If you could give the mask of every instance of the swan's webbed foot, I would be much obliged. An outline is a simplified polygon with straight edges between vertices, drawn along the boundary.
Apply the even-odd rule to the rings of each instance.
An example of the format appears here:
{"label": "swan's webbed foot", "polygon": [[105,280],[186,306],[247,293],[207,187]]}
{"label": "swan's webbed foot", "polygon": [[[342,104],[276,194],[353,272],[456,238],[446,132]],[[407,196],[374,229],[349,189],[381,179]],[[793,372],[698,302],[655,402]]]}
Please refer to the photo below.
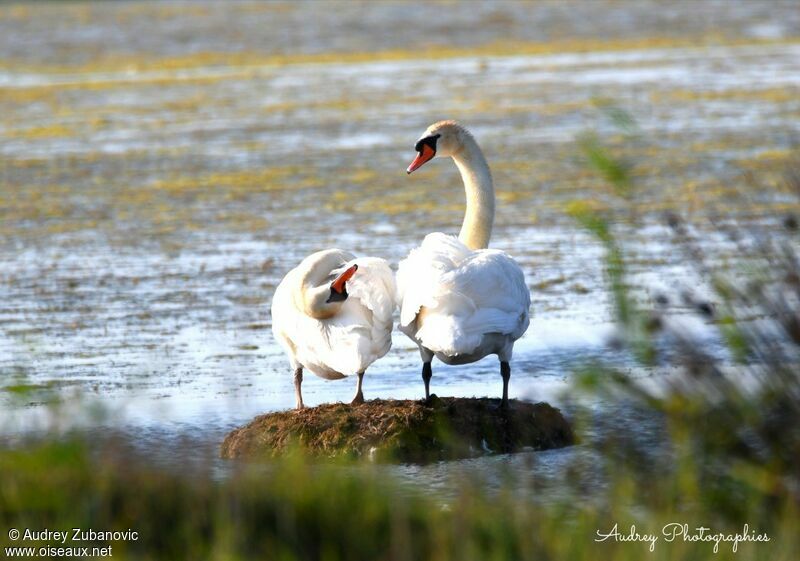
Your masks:
{"label": "swan's webbed foot", "polygon": [[501,404],[501,408],[505,410],[509,408],[508,390],[508,386],[511,374],[510,364],[505,361],[501,361],[501,374],[503,381],[503,390]]}

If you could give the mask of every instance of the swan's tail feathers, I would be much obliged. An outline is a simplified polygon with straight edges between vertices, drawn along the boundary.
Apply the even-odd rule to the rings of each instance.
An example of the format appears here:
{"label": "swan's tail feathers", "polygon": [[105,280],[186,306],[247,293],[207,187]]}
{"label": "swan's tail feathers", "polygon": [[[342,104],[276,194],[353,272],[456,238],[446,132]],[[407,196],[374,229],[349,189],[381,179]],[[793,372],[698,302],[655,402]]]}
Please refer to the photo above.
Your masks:
{"label": "swan's tail feathers", "polygon": [[520,328],[520,314],[506,312],[498,309],[479,309],[470,319],[467,325],[466,329],[471,332],[510,334],[515,334]]}
{"label": "swan's tail feathers", "polygon": [[480,334],[469,334],[462,329],[461,319],[455,316],[443,315],[427,315],[423,325],[416,333],[416,338],[426,348],[436,353],[441,353],[451,356],[468,353],[479,345],[482,337]]}
{"label": "swan's tail feathers", "polygon": [[527,316],[523,317],[515,313],[511,313],[496,309],[478,309],[467,317],[459,314],[452,314],[436,312],[424,314],[424,320],[416,333],[416,337],[424,347],[436,352],[452,356],[472,353],[482,342],[484,335],[494,333],[507,334],[517,338],[522,334],[527,327]]}

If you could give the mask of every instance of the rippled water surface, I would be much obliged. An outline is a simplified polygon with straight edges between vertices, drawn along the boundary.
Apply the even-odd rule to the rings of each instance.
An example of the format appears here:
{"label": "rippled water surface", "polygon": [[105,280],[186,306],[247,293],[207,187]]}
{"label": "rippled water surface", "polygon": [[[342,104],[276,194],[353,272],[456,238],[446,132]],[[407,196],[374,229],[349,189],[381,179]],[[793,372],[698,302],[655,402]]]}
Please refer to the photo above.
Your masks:
{"label": "rippled water surface", "polygon": [[[6,439],[41,428],[112,427],[134,434],[148,455],[188,439],[192,455],[215,450],[226,431],[259,413],[293,406],[292,372],[270,333],[269,302],[283,274],[310,252],[333,245],[397,262],[431,230],[457,233],[464,207],[460,181],[451,162],[436,161],[410,177],[404,174],[418,136],[434,119],[457,118],[469,125],[487,154],[499,193],[493,246],[510,252],[523,266],[533,297],[531,328],[515,349],[511,395],[562,404],[575,365],[599,356],[628,369],[634,363],[605,344],[613,331],[599,245],[564,214],[572,199],[618,205],[613,192],[584,163],[574,140],[595,129],[633,165],[640,221],[624,235],[636,288],[643,301],[662,293],[679,303],[681,289],[697,287],[662,220],[666,209],[697,218],[718,217],[771,228],[775,215],[796,210],[780,176],[800,133],[800,16],[792,3],[726,3],[700,2],[693,18],[660,3],[588,3],[576,11],[542,5],[484,3],[464,6],[379,4],[366,11],[350,3],[319,10],[314,4],[208,4],[162,4],[40,5],[0,7],[0,374],[0,418]],[[434,486],[463,470],[502,471],[505,465],[555,476],[573,452],[568,450],[398,469],[398,476]],[[398,332],[391,352],[366,373],[366,397],[418,398],[422,393],[417,352]],[[440,395],[495,395],[501,388],[497,362],[488,359],[462,368],[434,364],[433,390]],[[307,375],[303,392],[308,405],[350,398],[353,380],[328,382]],[[625,141],[602,109],[611,101],[636,118],[635,142]],[[76,394],[105,411],[66,404],[53,420],[46,402]],[[702,335],[703,322],[676,304],[673,320]],[[619,416],[646,441],[656,426]],[[723,236],[705,239],[723,257],[734,249]]]}

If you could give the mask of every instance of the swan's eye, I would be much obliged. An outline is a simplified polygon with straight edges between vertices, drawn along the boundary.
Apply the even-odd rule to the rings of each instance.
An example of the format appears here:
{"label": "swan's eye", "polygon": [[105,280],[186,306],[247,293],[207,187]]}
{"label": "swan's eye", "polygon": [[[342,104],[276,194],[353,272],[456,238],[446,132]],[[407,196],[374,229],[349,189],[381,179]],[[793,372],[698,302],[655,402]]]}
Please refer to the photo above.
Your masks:
{"label": "swan's eye", "polygon": [[424,146],[429,146],[435,153],[437,140],[441,135],[437,134],[435,135],[429,136],[421,139],[416,143],[415,148],[416,151],[421,153]]}

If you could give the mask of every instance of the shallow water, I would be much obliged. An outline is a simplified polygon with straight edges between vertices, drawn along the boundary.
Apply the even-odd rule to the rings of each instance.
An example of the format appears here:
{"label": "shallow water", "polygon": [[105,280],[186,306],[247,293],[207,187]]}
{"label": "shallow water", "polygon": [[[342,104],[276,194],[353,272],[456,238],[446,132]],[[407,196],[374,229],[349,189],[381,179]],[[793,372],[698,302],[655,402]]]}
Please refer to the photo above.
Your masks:
{"label": "shallow water", "polygon": [[[660,216],[667,208],[700,220],[712,215],[771,229],[777,215],[798,210],[780,176],[800,132],[800,20],[791,5],[733,4],[719,14],[704,4],[697,12],[721,21],[688,18],[662,4],[601,11],[592,3],[573,13],[548,5],[523,10],[522,3],[457,10],[457,26],[432,29],[437,5],[423,7],[400,36],[391,24],[399,8],[387,4],[370,13],[376,27],[349,35],[340,31],[357,22],[358,10],[345,3],[338,15],[291,4],[274,12],[248,4],[234,6],[222,21],[213,5],[193,5],[179,17],[158,5],[130,3],[80,8],[45,6],[20,11],[0,7],[0,347],[1,386],[31,385],[30,393],[0,392],[0,433],[7,441],[37,430],[118,430],[134,436],[143,453],[169,465],[213,453],[227,430],[261,413],[293,406],[292,375],[270,332],[269,303],[278,280],[306,254],[331,245],[397,262],[430,231],[457,232],[463,207],[460,183],[451,163],[435,162],[408,178],[404,172],[419,133],[434,119],[455,117],[468,123],[488,155],[498,188],[498,211],[492,245],[515,255],[525,271],[533,299],[531,328],[515,349],[511,395],[568,406],[569,375],[581,363],[599,357],[624,369],[635,366],[631,358],[605,345],[613,331],[600,245],[565,216],[566,203],[586,199],[613,207],[622,203],[583,163],[575,138],[594,129],[634,165],[641,221],[623,231],[635,288],[645,304],[656,293],[670,296],[673,320],[700,336],[706,330],[681,301],[681,292],[699,287]],[[446,491],[452,475],[514,470],[556,480],[575,449],[395,469],[398,477]],[[396,332],[392,352],[367,371],[366,397],[418,398],[422,393],[418,355],[410,342]],[[501,389],[497,363],[488,359],[462,368],[434,364],[433,391],[441,395],[494,395]],[[353,380],[327,382],[307,375],[303,394],[308,405],[351,398]],[[636,117],[635,139],[626,141],[601,109],[609,99]],[[737,249],[724,235],[704,233],[704,244],[722,260]],[[304,18],[319,25],[318,32],[288,39],[281,27]],[[643,443],[658,431],[632,414],[619,416]],[[426,36],[426,50],[444,42],[462,49],[443,56],[413,56]],[[219,34],[191,34],[192,25],[238,35],[220,43]],[[68,400],[53,417],[45,403],[55,397]],[[530,35],[560,25],[559,37]],[[311,60],[333,50],[354,55]],[[717,26],[730,32],[707,43]],[[108,46],[102,57],[92,48],[99,42]],[[596,47],[610,35],[621,42]],[[612,405],[592,403],[600,415]],[[183,449],[185,456],[165,454],[164,450]]]}

